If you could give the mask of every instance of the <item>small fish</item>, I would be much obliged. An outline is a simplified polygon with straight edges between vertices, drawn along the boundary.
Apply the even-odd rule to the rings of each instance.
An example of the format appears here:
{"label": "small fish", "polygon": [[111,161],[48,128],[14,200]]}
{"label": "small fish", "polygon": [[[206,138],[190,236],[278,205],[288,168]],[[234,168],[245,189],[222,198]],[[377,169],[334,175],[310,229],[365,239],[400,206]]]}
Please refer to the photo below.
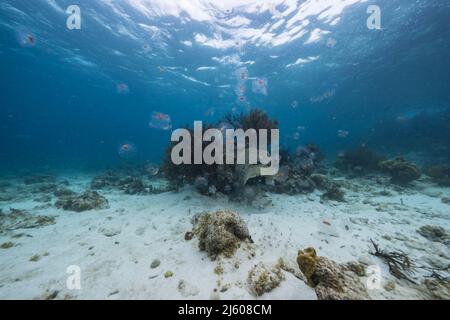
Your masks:
{"label": "small fish", "polygon": [[325,220],[323,220],[322,223],[326,225],[331,226],[331,223]]}

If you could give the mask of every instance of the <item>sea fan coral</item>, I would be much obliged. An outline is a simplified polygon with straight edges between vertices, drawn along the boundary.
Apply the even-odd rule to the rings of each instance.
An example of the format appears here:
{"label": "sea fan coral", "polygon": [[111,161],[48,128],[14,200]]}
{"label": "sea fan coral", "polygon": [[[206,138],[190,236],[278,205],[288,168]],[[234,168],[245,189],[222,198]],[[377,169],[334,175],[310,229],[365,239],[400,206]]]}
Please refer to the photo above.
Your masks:
{"label": "sea fan coral", "polygon": [[[257,172],[261,165],[237,165],[235,161],[231,164],[227,164],[224,157],[224,164],[183,164],[177,165],[172,162],[171,156],[175,143],[172,143],[166,151],[166,155],[162,167],[162,172],[174,185],[179,187],[186,183],[190,184],[197,181],[196,185],[201,193],[208,194],[211,187],[215,190],[226,194],[237,193],[250,179],[260,176]],[[222,131],[230,128],[247,130],[252,129],[258,130],[263,129],[269,130],[278,128],[277,121],[270,119],[268,115],[262,110],[255,109],[250,111],[247,115],[242,114],[238,116],[234,114],[228,114],[214,125],[209,124],[202,127],[202,133],[209,129],[214,128]],[[202,146],[203,150],[210,142],[203,142]],[[193,137],[194,128],[187,128]],[[194,150],[194,142],[192,139],[191,144],[191,150]],[[193,155],[191,155],[191,163],[194,163]],[[237,146],[237,142],[234,142],[236,151]],[[270,144],[270,135],[269,133],[268,141]]]}

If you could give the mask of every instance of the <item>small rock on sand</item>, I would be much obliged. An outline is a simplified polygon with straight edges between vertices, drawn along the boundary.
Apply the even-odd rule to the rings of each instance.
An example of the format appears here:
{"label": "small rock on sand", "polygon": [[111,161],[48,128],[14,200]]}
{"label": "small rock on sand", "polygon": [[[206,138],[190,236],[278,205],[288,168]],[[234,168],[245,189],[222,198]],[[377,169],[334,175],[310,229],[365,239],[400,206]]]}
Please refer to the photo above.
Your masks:
{"label": "small rock on sand", "polygon": [[170,271],[166,271],[168,272],[165,272],[164,276],[165,278],[169,278],[173,276],[173,272]]}
{"label": "small rock on sand", "polygon": [[150,266],[152,269],[159,267],[161,263],[159,259],[154,259],[156,260],[153,260]]}
{"label": "small rock on sand", "polygon": [[104,227],[99,230],[103,235],[105,235],[107,237],[112,237],[117,235],[121,233],[121,228],[119,227]]}
{"label": "small rock on sand", "polygon": [[184,280],[180,280],[178,284],[178,290],[181,294],[184,297],[195,296],[199,294],[200,290],[196,287],[193,285],[189,283]]}

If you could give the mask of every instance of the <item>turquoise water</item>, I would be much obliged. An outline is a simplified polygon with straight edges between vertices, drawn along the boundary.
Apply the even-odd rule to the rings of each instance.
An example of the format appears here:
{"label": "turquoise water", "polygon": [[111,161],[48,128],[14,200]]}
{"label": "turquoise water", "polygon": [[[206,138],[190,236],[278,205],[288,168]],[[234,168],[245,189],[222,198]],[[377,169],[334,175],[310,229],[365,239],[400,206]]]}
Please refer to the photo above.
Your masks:
{"label": "turquoise water", "polygon": [[[450,2],[441,0],[315,1],[229,1],[220,5],[210,1],[122,0],[77,0],[81,16],[81,29],[68,29],[66,25],[69,14],[65,11],[73,1],[44,0],[24,1],[5,0],[0,5],[0,57],[1,81],[0,102],[1,135],[0,163],[4,171],[23,169],[98,169],[121,163],[120,145],[129,142],[133,147],[133,161],[160,161],[169,140],[171,130],[198,120],[214,122],[230,111],[243,112],[255,107],[265,110],[280,123],[280,142],[286,149],[313,142],[319,145],[331,159],[342,150],[362,144],[390,154],[422,153],[426,157],[448,161],[450,153],[447,147],[449,134]],[[381,11],[381,29],[368,29],[368,5],[377,5]],[[169,116],[170,128],[149,125],[154,111]],[[245,72],[245,82],[238,79]]]}

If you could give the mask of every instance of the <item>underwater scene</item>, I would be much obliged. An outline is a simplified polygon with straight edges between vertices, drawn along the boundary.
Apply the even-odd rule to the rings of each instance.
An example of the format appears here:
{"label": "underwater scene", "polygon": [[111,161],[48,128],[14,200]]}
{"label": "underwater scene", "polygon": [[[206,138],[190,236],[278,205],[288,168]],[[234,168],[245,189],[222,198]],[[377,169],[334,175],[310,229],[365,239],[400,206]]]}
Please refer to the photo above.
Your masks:
{"label": "underwater scene", "polygon": [[182,300],[443,300],[450,299],[450,0],[4,0],[0,2],[0,299],[49,300],[119,299]]}

